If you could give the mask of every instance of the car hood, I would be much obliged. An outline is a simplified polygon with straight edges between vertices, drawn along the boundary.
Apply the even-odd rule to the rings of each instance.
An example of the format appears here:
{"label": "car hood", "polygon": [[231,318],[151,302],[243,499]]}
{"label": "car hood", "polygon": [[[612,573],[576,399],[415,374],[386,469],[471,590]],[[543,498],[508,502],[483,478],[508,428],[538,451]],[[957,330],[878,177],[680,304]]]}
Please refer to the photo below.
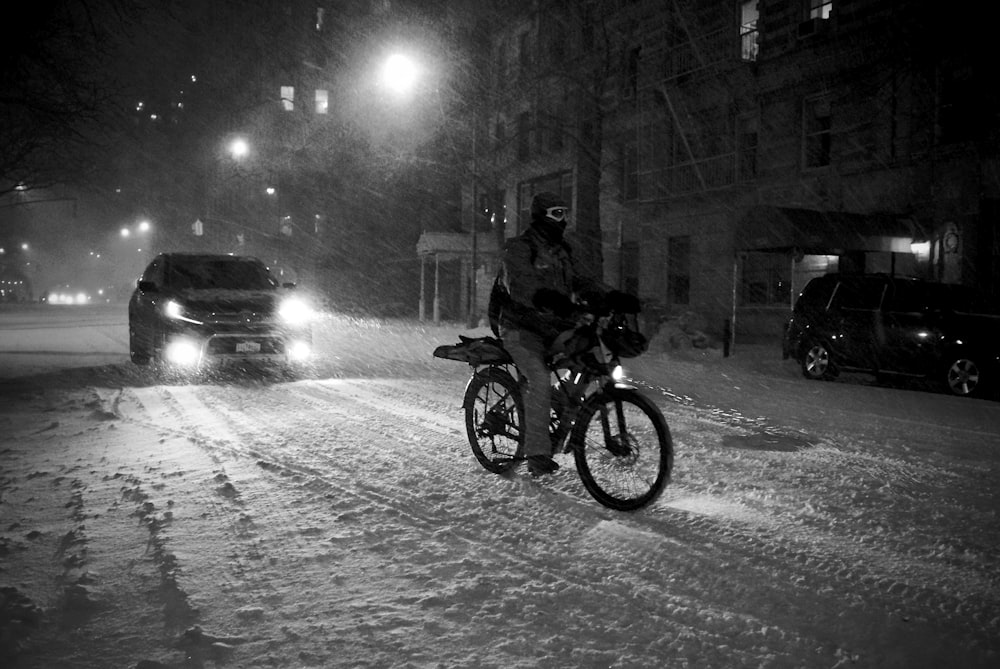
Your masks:
{"label": "car hood", "polygon": [[188,289],[177,293],[175,299],[183,303],[184,307],[192,311],[203,313],[251,313],[267,314],[272,313],[276,310],[281,296],[275,291],[256,291],[213,289]]}

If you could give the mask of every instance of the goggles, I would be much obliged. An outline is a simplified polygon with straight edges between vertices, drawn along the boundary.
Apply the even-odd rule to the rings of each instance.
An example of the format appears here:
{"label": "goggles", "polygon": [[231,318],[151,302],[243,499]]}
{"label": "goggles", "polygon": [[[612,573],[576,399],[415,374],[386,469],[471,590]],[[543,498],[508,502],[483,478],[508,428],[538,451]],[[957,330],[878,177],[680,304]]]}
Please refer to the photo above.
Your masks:
{"label": "goggles", "polygon": [[569,211],[568,207],[550,207],[545,210],[546,217],[556,221],[561,221],[565,219]]}

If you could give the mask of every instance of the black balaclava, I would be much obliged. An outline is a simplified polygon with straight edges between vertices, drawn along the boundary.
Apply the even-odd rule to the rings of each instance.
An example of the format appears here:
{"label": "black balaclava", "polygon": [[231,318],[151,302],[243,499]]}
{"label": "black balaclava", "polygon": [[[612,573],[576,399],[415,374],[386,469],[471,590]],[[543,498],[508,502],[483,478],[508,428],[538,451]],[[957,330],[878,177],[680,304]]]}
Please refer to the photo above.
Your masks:
{"label": "black balaclava", "polygon": [[565,215],[560,221],[545,215],[548,209],[556,207],[568,208],[565,201],[556,194],[549,192],[542,192],[535,195],[532,201],[531,210],[532,224],[547,241],[553,244],[557,244],[562,241],[567,222]]}

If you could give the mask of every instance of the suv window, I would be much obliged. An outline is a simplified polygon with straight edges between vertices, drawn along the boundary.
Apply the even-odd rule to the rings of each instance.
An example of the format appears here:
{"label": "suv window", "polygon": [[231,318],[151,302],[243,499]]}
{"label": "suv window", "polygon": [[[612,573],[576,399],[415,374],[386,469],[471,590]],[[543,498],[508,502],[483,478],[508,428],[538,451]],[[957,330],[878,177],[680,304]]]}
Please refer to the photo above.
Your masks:
{"label": "suv window", "polygon": [[276,284],[265,267],[259,263],[236,259],[199,259],[195,260],[183,259],[176,259],[170,264],[169,275],[169,283],[173,288],[182,289],[265,290],[274,289]]}
{"label": "suv window", "polygon": [[885,283],[877,279],[862,278],[856,279],[842,279],[838,284],[831,303],[831,307],[836,308],[859,310],[876,310],[881,306],[883,295],[885,291]]}
{"label": "suv window", "polygon": [[940,309],[946,302],[945,296],[932,285],[919,283],[914,281],[897,281],[890,292],[886,297],[886,303],[885,307],[887,311],[903,313],[918,313],[928,309]]}
{"label": "suv window", "polygon": [[826,309],[829,303],[837,282],[822,277],[810,280],[803,290],[795,304],[794,308],[796,312],[811,311],[821,311]]}
{"label": "suv window", "polygon": [[162,258],[156,258],[149,264],[141,277],[143,281],[151,282],[158,285],[162,284],[163,276],[163,262]]}

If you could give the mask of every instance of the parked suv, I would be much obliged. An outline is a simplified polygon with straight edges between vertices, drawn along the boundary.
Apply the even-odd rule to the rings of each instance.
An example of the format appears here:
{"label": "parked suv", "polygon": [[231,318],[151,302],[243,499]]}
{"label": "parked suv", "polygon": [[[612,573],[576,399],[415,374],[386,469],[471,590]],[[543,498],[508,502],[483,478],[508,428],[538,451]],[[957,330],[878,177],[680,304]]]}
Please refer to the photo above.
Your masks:
{"label": "parked suv", "polygon": [[811,379],[833,379],[841,370],[924,377],[937,381],[949,392],[962,396],[981,395],[1000,378],[1000,310],[968,287],[883,275],[830,274],[810,280],[798,298],[783,337],[783,357],[797,359],[805,377]]}
{"label": "parked suv", "polygon": [[149,264],[138,281],[128,306],[130,358],[134,363],[142,365],[153,359],[181,367],[197,367],[215,360],[250,359],[296,363],[310,356],[312,311],[303,299],[295,294],[292,283],[281,286],[259,259],[244,256],[168,253],[159,255]]}

